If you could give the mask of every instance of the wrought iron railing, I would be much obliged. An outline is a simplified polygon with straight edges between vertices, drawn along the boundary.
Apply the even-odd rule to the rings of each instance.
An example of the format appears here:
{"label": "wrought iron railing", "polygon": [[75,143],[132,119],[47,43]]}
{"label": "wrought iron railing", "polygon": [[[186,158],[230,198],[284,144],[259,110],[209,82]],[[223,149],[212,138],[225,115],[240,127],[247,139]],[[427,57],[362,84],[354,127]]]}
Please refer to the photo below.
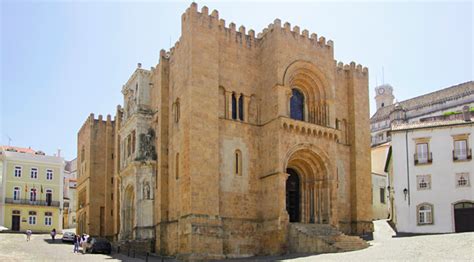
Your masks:
{"label": "wrought iron railing", "polygon": [[58,207],[60,206],[60,202],[58,201],[54,201],[38,200],[32,201],[29,199],[22,199],[6,198],[5,201],[5,203],[14,204],[29,205],[38,206],[49,206]]}
{"label": "wrought iron railing", "polygon": [[453,156],[453,161],[457,161],[470,160],[472,159],[472,149],[469,149],[469,150],[464,153],[466,154],[462,154],[461,151],[457,150],[453,150],[452,152]]}
{"label": "wrought iron railing", "polygon": [[433,160],[431,151],[430,153],[423,154],[415,153],[414,156],[414,163],[415,165],[426,164],[431,164]]}

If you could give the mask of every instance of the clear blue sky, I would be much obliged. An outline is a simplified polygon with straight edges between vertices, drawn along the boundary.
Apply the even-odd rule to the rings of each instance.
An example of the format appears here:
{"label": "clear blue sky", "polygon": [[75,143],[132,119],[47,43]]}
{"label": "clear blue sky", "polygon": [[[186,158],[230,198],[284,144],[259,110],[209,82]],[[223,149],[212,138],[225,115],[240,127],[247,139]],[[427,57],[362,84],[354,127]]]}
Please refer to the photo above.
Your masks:
{"label": "clear blue sky", "polygon": [[[121,88],[140,61],[147,68],[156,65],[160,48],[169,49],[170,43],[174,44],[180,35],[180,17],[191,2],[152,2],[148,1],[132,2],[105,1],[96,3],[81,1],[1,1],[1,41],[0,144],[8,144],[8,135],[12,140],[12,145],[44,150],[47,154],[54,154],[57,148],[61,148],[66,159],[73,159],[76,155],[77,132],[89,114],[114,114],[117,104],[122,104]],[[396,98],[402,100],[473,79],[473,2],[394,2],[390,3],[360,2],[322,2],[318,3],[300,2],[214,2],[198,2],[199,8],[205,4],[210,10],[217,9],[227,23],[233,22],[259,32],[276,18],[316,33],[334,41],[335,45],[335,58],[346,63],[355,61],[369,67],[371,108],[373,113],[373,99],[376,80],[381,83],[383,66],[385,82],[394,85]]]}

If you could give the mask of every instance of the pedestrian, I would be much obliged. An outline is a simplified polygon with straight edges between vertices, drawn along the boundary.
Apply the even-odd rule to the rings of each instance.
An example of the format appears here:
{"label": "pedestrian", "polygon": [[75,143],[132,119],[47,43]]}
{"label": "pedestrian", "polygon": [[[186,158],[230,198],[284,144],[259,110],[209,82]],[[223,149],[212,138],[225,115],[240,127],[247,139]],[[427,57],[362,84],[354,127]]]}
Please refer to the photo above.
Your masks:
{"label": "pedestrian", "polygon": [[51,230],[51,235],[53,242],[55,241],[56,231],[56,230],[54,227],[52,231]]}
{"label": "pedestrian", "polygon": [[87,241],[88,237],[87,234],[84,233],[82,237],[82,243],[81,241],[82,251],[84,255],[86,253],[87,245]]}
{"label": "pedestrian", "polygon": [[27,237],[27,241],[30,241],[31,236],[32,232],[29,228],[26,232]]}
{"label": "pedestrian", "polygon": [[74,251],[72,252],[76,253],[79,253],[79,248],[81,240],[80,236],[79,235],[75,235],[74,238],[73,242],[74,244]]}

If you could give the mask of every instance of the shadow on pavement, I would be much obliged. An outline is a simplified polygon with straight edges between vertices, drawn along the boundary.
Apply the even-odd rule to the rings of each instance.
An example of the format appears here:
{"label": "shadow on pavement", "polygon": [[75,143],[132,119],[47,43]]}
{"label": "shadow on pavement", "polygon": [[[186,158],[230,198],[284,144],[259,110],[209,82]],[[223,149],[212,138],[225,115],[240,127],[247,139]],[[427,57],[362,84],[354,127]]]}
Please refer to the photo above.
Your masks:
{"label": "shadow on pavement", "polygon": [[257,256],[245,258],[238,258],[232,259],[218,260],[221,261],[246,261],[244,262],[253,261],[279,261],[283,260],[301,258],[319,255],[316,253],[308,253],[306,254],[292,254],[277,256]]}
{"label": "shadow on pavement", "polygon": [[55,239],[54,241],[51,239],[44,239],[42,240],[49,244],[58,244],[71,245],[74,243],[70,242],[63,242],[62,239]]}
{"label": "shadow on pavement", "polygon": [[424,236],[442,235],[455,234],[457,233],[450,233],[452,232],[444,233],[402,233],[398,232],[393,238],[403,238],[407,237]]}

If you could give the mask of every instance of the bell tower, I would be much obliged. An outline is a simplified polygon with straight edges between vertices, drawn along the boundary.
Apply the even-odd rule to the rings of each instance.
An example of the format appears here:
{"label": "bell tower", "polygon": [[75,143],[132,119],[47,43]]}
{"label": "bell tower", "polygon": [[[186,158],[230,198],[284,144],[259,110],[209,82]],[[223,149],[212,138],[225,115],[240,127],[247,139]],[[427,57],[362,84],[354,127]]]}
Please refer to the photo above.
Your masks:
{"label": "bell tower", "polygon": [[391,85],[387,84],[382,84],[384,85],[377,86],[375,89],[376,94],[375,98],[376,102],[376,107],[378,111],[380,108],[392,105],[395,98],[393,94],[393,88]]}

